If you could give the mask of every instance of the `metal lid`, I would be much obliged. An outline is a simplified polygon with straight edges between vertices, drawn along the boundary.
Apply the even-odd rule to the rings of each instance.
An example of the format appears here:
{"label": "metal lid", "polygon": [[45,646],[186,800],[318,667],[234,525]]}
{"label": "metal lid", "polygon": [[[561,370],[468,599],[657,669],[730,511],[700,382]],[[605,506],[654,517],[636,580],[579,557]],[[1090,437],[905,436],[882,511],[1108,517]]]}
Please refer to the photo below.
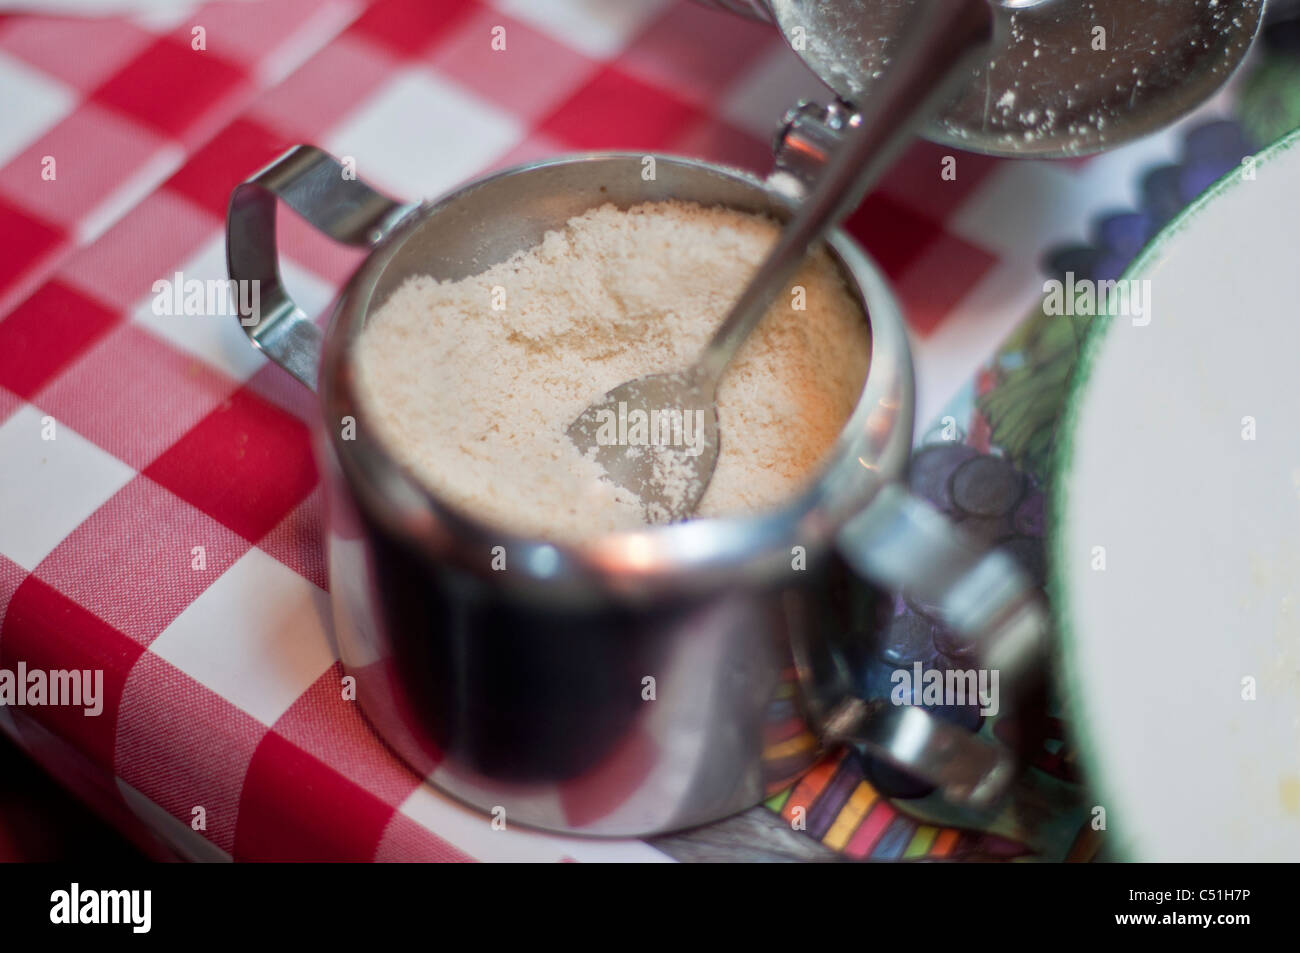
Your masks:
{"label": "metal lid", "polygon": [[[995,9],[996,30],[989,64],[976,71],[963,92],[924,131],[928,139],[965,149],[999,155],[1052,157],[1093,153],[1167,125],[1205,100],[1228,78],[1247,51],[1261,19],[1263,0],[989,0]],[[913,0],[765,0],[788,43],[829,86],[849,103],[862,101],[888,64],[892,44]]]}

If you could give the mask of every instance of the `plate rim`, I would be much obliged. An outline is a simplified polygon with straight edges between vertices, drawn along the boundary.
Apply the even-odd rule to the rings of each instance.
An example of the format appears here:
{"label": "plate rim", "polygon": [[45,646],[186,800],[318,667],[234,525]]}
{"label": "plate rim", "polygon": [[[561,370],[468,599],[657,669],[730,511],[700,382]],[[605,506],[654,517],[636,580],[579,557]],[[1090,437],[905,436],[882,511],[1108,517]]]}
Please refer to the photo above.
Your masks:
{"label": "plate rim", "polygon": [[[1093,380],[1099,353],[1115,316],[1100,310],[1087,325],[1058,419],[1058,438],[1050,458],[1048,486],[1048,534],[1047,587],[1055,636],[1052,666],[1063,691],[1063,704],[1069,730],[1086,773],[1087,787],[1103,802],[1116,803],[1103,760],[1098,755],[1099,746],[1091,732],[1083,680],[1077,661],[1078,634],[1071,623],[1072,597],[1064,569],[1068,535],[1065,519],[1081,406]],[[1136,279],[1164,257],[1170,244],[1209,206],[1241,186],[1246,166],[1242,163],[1219,178],[1156,233],[1123,271],[1119,280]],[[1256,169],[1283,156],[1300,144],[1300,127],[1253,154]],[[1118,834],[1111,843],[1112,861],[1140,861],[1134,833],[1112,829],[1108,818],[1106,833]]]}

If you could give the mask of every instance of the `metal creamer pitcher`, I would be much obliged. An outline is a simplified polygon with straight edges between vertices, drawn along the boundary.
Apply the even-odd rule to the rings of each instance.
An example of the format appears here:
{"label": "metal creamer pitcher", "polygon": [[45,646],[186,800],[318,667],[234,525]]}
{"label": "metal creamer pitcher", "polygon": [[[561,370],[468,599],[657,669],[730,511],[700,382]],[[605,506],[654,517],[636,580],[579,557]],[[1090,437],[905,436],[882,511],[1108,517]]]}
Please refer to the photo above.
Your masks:
{"label": "metal creamer pitcher", "polygon": [[[1016,752],[917,708],[859,695],[859,664],[881,626],[882,588],[901,589],[935,607],[963,638],[971,667],[999,671],[1002,709],[1013,708],[1041,676],[1046,620],[1036,589],[1006,553],[981,551],[901,485],[912,443],[914,392],[907,341],[895,300],[874,264],[841,232],[827,246],[870,324],[871,359],[862,396],[820,477],[797,498],[769,513],[656,526],[567,546],[514,536],[456,511],[406,473],[374,436],[356,396],[349,355],[369,313],[412,274],[455,280],[502,260],[591,206],[677,199],[785,218],[798,175],[778,165],[779,188],[742,173],[695,160],[658,157],[656,179],[643,181],[641,155],[595,154],[532,164],[488,177],[424,206],[396,202],[343,175],[340,163],[315,148],[300,145],[234,191],[227,220],[230,276],[261,281],[261,320],[244,328],[256,346],[321,396],[316,444],[327,495],[330,590],[341,657],[369,721],[409,764],[440,788],[486,812],[543,828],[601,835],[645,834],[697,825],[752,806],[799,775],[837,744],[851,743],[938,786],[952,800],[978,807],[993,803],[1013,778]],[[277,197],[329,236],[372,250],[341,294],[324,333],[288,298],[280,284],[274,235]],[[803,744],[772,745],[776,726],[786,738],[792,724]],[[494,571],[497,552],[505,553],[509,571]],[[853,572],[874,582],[848,586]]]}
{"label": "metal creamer pitcher", "polygon": [[[973,71],[969,81],[924,132],[929,139],[959,148],[1003,156],[1061,157],[1098,152],[1157,130],[1197,107],[1223,85],[1247,53],[1261,20],[1265,0],[989,0],[995,12],[995,33],[987,62]],[[847,104],[864,102],[887,67],[914,0],[699,0],[706,4],[775,23],[794,52]]]}

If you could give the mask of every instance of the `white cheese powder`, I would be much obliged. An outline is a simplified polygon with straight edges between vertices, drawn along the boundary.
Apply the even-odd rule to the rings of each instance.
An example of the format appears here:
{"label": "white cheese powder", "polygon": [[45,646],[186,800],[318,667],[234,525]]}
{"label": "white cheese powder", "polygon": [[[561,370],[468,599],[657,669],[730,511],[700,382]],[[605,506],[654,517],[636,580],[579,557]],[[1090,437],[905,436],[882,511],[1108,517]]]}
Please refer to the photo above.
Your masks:
{"label": "white cheese powder", "polygon": [[[428,276],[412,277],[372,314],[353,355],[361,409],[359,426],[372,426],[395,457],[439,496],[471,515],[524,535],[569,542],[645,524],[641,500],[603,479],[600,465],[579,455],[564,430],[586,407],[615,385],[646,374],[682,369],[692,363],[777,238],[779,226],[766,218],[721,208],[666,201],[620,210],[610,204],[587,212],[544,236],[542,242],[473,277],[441,283]],[[783,503],[812,477],[860,397],[871,350],[864,314],[828,255],[821,251],[811,256],[730,365],[718,388],[720,451],[717,469],[696,513],[702,516],[744,514]],[[796,310],[799,286],[805,309]]]}

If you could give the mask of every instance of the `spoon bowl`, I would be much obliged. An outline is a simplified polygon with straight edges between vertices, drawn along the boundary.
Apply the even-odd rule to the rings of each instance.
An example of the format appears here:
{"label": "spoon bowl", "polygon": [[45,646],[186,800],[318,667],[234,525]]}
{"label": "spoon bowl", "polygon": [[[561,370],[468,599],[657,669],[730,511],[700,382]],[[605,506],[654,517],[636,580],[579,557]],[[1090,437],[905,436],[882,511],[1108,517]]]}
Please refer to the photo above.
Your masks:
{"label": "spoon bowl", "polygon": [[647,523],[678,522],[694,513],[709,484],[718,459],[719,433],[714,379],[694,369],[651,375],[621,383],[592,404],[570,425],[566,433],[581,452],[596,459],[610,481],[633,492],[642,502]]}

